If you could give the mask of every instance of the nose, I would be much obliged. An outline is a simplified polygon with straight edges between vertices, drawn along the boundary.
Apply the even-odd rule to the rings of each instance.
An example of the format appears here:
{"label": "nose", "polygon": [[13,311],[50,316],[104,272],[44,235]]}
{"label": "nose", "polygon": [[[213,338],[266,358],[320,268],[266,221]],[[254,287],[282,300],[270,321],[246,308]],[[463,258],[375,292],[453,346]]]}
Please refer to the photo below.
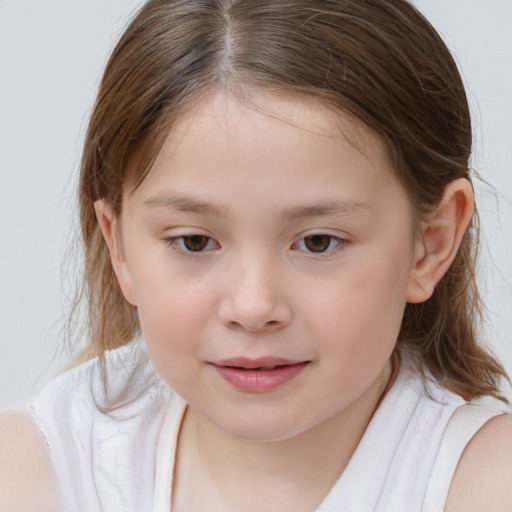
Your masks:
{"label": "nose", "polygon": [[223,287],[224,293],[218,311],[219,318],[223,324],[232,329],[240,329],[250,332],[273,332],[281,329],[290,323],[292,313],[284,285],[282,273],[275,265],[256,258],[250,258],[230,270]]}

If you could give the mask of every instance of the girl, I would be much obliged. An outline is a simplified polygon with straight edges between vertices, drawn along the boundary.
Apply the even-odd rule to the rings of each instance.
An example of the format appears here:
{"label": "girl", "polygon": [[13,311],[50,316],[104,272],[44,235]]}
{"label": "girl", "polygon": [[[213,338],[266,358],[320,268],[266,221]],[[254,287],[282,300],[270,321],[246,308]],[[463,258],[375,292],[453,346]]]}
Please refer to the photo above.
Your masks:
{"label": "girl", "polygon": [[475,325],[481,310],[474,276],[476,223],[468,163],[471,146],[471,126],[465,93],[453,58],[429,23],[406,0],[150,0],[139,12],[117,45],[106,69],[86,139],[81,172],[80,201],[90,333],[82,364],[52,381],[29,407],[30,414],[3,418],[0,466],[2,506],[8,510],[227,512],[234,511],[507,511],[512,505],[512,424],[503,411],[468,402],[482,396],[498,397],[503,368],[478,344]]}

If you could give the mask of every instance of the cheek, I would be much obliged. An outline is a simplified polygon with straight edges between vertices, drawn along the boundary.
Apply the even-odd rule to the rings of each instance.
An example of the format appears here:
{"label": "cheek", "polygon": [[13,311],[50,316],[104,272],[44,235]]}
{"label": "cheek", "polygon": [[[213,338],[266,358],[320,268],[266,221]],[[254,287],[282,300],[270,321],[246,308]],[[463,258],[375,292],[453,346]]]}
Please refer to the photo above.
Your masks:
{"label": "cheek", "polygon": [[318,343],[321,356],[318,360],[323,373],[326,377],[325,388],[329,389],[344,402],[340,406],[346,406],[352,400],[364,393],[369,383],[374,382],[386,367],[396,344],[404,309],[404,301],[394,300],[366,282],[360,283],[353,281],[350,287],[350,293],[338,292],[337,300],[333,297],[329,305],[318,303],[315,307],[315,316],[322,320],[311,327],[311,332],[322,333],[322,340]]}
{"label": "cheek", "polygon": [[[358,258],[357,264],[347,265],[339,275],[331,280],[321,293],[306,305],[309,316],[312,320],[311,331],[323,332],[329,354],[333,359],[350,361],[355,364],[362,361],[366,364],[374,359],[379,361],[393,350],[400,328],[406,302],[405,297],[408,278],[408,261],[404,261],[403,252],[398,251],[388,254],[388,258]],[[399,252],[403,256],[398,259]]]}
{"label": "cheek", "polygon": [[198,327],[198,316],[191,317],[186,300],[177,300],[171,293],[160,297],[155,295],[149,301],[141,301],[139,309],[139,316],[142,334],[151,360],[154,367],[164,380],[179,393],[185,387],[189,386],[196,377],[196,365],[190,363],[198,360],[199,349],[197,332],[193,329]]}
{"label": "cheek", "polygon": [[213,299],[204,280],[194,279],[169,270],[168,265],[148,264],[137,267],[144,270],[132,276],[137,299],[139,320],[148,351],[155,367],[164,378],[180,371],[185,361],[193,356],[197,359],[199,353],[201,338],[200,334],[210,320]]}
{"label": "cheek", "polygon": [[204,280],[176,264],[165,249],[151,240],[139,244],[147,249],[140,251],[135,246],[130,253],[129,267],[141,323],[148,326],[163,327],[173,325],[175,329],[181,329],[181,325],[186,325],[188,317],[194,309],[200,310],[207,294]]}
{"label": "cheek", "polygon": [[167,284],[161,281],[152,287],[147,283],[143,290],[139,287],[136,291],[138,300],[138,312],[142,328],[148,336],[148,342],[157,341],[164,344],[177,343],[182,340],[185,345],[185,339],[192,337],[194,331],[200,328],[206,321],[203,312],[207,310],[205,294],[201,293],[201,288],[194,288],[192,284],[182,287],[176,282]]}

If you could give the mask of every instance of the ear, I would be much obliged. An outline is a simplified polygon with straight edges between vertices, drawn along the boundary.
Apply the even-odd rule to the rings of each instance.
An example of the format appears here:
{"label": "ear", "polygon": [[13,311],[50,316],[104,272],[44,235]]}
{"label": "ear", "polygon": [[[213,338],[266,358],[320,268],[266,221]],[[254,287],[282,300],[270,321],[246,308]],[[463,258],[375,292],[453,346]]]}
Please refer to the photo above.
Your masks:
{"label": "ear", "polygon": [[118,217],[115,213],[111,204],[104,199],[95,201],[94,206],[98,222],[104,238],[108,247],[112,266],[125,299],[134,306],[136,306],[136,300],[131,276],[128,265],[125,258],[121,236],[119,221]]}
{"label": "ear", "polygon": [[440,204],[430,215],[424,224],[421,238],[416,241],[413,264],[407,288],[406,302],[415,303],[424,302],[430,298],[437,284],[448,270],[454,259],[460,246],[463,237],[474,213],[474,193],[471,183],[463,177],[449,183],[446,187]]}

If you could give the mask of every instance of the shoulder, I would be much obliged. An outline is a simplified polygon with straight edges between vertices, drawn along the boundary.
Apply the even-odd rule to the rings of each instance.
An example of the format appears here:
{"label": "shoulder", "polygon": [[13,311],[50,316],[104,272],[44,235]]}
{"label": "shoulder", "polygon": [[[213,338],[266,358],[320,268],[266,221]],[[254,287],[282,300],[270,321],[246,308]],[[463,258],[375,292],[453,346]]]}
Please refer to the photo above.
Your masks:
{"label": "shoulder", "polygon": [[158,375],[152,366],[142,345],[133,342],[125,346],[105,353],[103,358],[95,358],[67,371],[50,381],[28,406],[28,410],[46,438],[55,464],[60,475],[65,464],[81,459],[83,450],[93,445],[93,439],[118,432],[122,420],[125,429],[142,428],[144,422],[151,420],[157,422],[164,413],[172,391]]}
{"label": "shoulder", "polygon": [[[158,376],[148,360],[133,345],[107,352],[102,359],[93,359],[62,374],[48,383],[28,407],[29,412],[42,433],[48,446],[62,498],[66,510],[100,510],[100,503],[129,503],[131,497],[138,499],[151,485],[140,484],[153,477],[148,467],[152,465],[160,427],[169,405],[172,392]],[[127,506],[112,506],[112,510],[128,510]]]}
{"label": "shoulder", "polygon": [[512,415],[505,414],[491,419],[479,430],[465,448],[453,478],[445,508],[445,512],[479,512],[483,510],[491,510],[495,512],[510,512],[512,508]]}
{"label": "shoulder", "polygon": [[37,417],[46,411],[58,416],[61,421],[71,417],[71,413],[76,413],[81,421],[91,413],[104,412],[110,409],[118,409],[120,405],[135,402],[146,394],[149,389],[164,390],[165,386],[150,363],[143,345],[141,341],[136,340],[117,349],[106,352],[102,358],[97,357],[69,370],[53,379],[43,388],[30,407],[31,412]]}
{"label": "shoulder", "polygon": [[37,512],[53,511],[58,509],[58,489],[48,449],[43,438],[34,422],[28,414],[23,412],[5,412],[0,415],[0,510],[9,510]]}

